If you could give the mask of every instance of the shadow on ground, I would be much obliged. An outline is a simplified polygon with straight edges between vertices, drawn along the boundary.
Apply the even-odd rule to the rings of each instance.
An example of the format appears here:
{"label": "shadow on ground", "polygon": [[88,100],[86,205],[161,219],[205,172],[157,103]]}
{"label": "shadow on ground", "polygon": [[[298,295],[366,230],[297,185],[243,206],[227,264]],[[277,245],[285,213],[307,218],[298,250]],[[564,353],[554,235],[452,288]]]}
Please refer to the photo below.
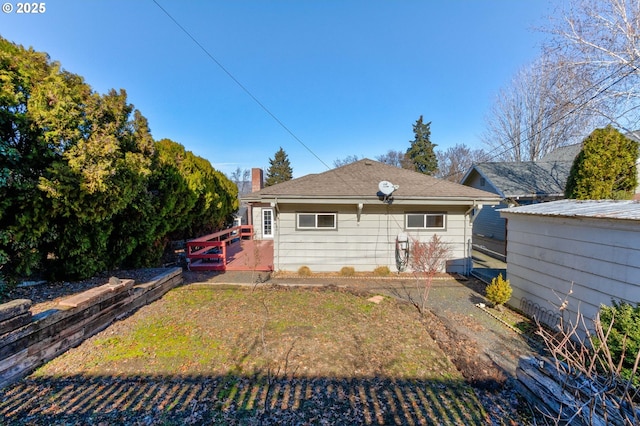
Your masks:
{"label": "shadow on ground", "polygon": [[473,391],[463,381],[422,381],[381,378],[288,378],[270,379],[265,376],[250,377],[229,375],[222,377],[192,376],[176,377],[172,376],[144,377],[85,376],[51,377],[24,380],[0,391],[0,418],[10,425],[72,424],[252,424],[447,424],[453,425],[486,423],[486,415]]}

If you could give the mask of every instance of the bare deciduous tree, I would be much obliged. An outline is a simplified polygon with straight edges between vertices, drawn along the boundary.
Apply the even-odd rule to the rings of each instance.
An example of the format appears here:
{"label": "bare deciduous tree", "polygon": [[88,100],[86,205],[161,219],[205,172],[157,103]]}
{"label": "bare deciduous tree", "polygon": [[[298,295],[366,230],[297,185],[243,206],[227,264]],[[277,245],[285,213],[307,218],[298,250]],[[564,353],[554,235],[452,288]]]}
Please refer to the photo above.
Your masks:
{"label": "bare deciduous tree", "polygon": [[349,155],[342,159],[339,158],[335,160],[334,159],[333,166],[337,168],[346,165],[353,163],[361,159],[356,155]]}
{"label": "bare deciduous tree", "polygon": [[444,242],[438,235],[434,234],[428,242],[422,242],[416,239],[412,240],[410,258],[409,262],[415,276],[418,293],[417,300],[412,299],[411,302],[418,310],[420,314],[424,314],[431,287],[436,274],[444,270],[447,262],[451,255],[451,248],[448,243]]}
{"label": "bare deciduous tree", "polygon": [[582,76],[581,80],[593,83],[584,89],[592,100],[589,107],[608,119],[608,123],[614,123],[618,128],[635,130],[640,122],[640,36],[640,0],[570,0],[563,14],[563,19],[556,21],[554,26],[546,30],[552,35],[546,46],[546,53],[559,65],[577,76]]}
{"label": "bare deciduous tree", "polygon": [[518,71],[510,83],[500,91],[495,103],[486,118],[487,129],[482,137],[484,143],[489,147],[492,158],[505,161],[534,161],[558,147],[579,142],[596,124],[597,117],[589,110],[579,107],[585,103],[584,98],[588,94],[583,90],[584,85],[572,75],[570,69],[559,67],[553,62],[542,58]]}
{"label": "bare deciduous tree", "polygon": [[480,162],[489,161],[490,157],[483,149],[472,149],[463,144],[458,144],[449,148],[445,151],[436,151],[436,155],[438,160],[438,169],[434,176],[454,182],[459,182],[472,165]]}
{"label": "bare deciduous tree", "polygon": [[250,175],[251,171],[248,169],[242,169],[238,166],[229,176],[231,181],[235,183],[238,188],[238,193],[243,194],[249,190],[250,186]]}
{"label": "bare deciduous tree", "polygon": [[377,155],[376,160],[385,164],[391,165],[397,167],[411,170],[415,169],[410,159],[407,157],[406,152],[398,150],[390,150],[386,153],[378,156]]}

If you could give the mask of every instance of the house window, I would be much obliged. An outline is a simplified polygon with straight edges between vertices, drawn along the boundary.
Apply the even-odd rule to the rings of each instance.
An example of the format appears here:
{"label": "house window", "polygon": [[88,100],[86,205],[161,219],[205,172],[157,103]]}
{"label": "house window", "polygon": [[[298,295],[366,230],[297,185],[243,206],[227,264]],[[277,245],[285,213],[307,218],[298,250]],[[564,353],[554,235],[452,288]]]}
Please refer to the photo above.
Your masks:
{"label": "house window", "polygon": [[273,238],[273,209],[268,208],[262,210],[262,220],[263,238]]}
{"label": "house window", "polygon": [[445,213],[407,213],[406,216],[406,229],[444,229],[446,224],[445,217]]}
{"label": "house window", "polygon": [[336,221],[337,213],[297,213],[297,229],[336,229]]}
{"label": "house window", "polygon": [[486,185],[486,180],[485,178],[481,178],[480,181],[480,186],[483,187]]}

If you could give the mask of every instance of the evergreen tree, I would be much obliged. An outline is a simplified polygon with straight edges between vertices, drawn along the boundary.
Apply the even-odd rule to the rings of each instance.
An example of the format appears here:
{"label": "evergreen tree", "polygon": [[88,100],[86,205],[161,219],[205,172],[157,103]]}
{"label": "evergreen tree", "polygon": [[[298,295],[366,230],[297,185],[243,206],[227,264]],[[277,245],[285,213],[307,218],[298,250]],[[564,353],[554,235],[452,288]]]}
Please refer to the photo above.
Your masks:
{"label": "evergreen tree", "polygon": [[434,149],[437,145],[432,143],[430,140],[430,126],[431,122],[427,123],[423,123],[423,116],[420,117],[413,126],[413,130],[415,134],[415,139],[411,141],[411,145],[406,154],[412,164],[413,162],[414,170],[424,174],[431,175],[437,171],[438,167],[438,161]]}
{"label": "evergreen tree", "polygon": [[79,76],[63,70],[60,64],[51,61],[47,55],[12,43],[0,37],[0,293],[5,283],[40,272],[59,278],[85,278],[105,269],[156,264],[166,241],[177,234],[182,238],[207,233],[224,225],[237,208],[237,191],[236,186],[206,160],[187,152],[179,144],[168,141],[154,143],[145,117],[129,103],[124,90],[98,94]]}
{"label": "evergreen tree", "polygon": [[610,125],[603,129],[596,129],[584,140],[581,152],[576,158],[572,166],[565,190],[565,197],[575,199],[631,199],[638,183],[636,162],[638,157],[639,149],[637,142],[626,137]]}
{"label": "evergreen tree", "polygon": [[280,148],[275,154],[274,158],[269,160],[270,166],[267,172],[267,177],[265,182],[265,186],[270,186],[287,181],[292,179],[292,169],[287,155],[281,146]]}

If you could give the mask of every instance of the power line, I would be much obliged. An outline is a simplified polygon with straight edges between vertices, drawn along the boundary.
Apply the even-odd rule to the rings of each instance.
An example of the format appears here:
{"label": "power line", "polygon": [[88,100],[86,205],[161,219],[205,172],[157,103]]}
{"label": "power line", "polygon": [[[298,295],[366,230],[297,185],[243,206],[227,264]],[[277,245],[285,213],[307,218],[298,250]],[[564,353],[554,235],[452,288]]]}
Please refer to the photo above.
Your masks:
{"label": "power line", "polygon": [[163,7],[159,4],[157,0],[152,0],[161,11],[165,13],[170,20],[186,35],[193,41],[196,46],[197,46],[239,87],[262,109],[295,140],[310,153],[328,169],[332,169],[325,162],[290,129],[264,104],[244,85],[204,46],[175,18]]}
{"label": "power line", "polygon": [[[302,146],[322,164],[329,170],[332,168],[324,161],[288,127],[262,102],[243,84],[204,46],[174,17],[156,0],[152,0],[155,5],[204,53],[211,60],[266,113],[296,141]],[[630,66],[632,69],[602,89],[600,89],[588,99],[526,138],[518,143],[529,140],[533,137],[540,134],[576,112],[584,107],[603,93],[639,69],[632,64],[628,63],[622,65],[616,70],[588,88],[585,89],[579,94],[571,100],[566,102],[565,105],[569,105],[581,97],[594,87],[603,83],[618,73],[626,66]],[[498,153],[488,152],[486,156],[495,158],[505,154],[515,147],[508,147]],[[458,172],[454,172],[442,177],[445,179]],[[339,174],[337,175],[346,185],[350,186]],[[524,134],[524,129],[520,134]]]}
{"label": "power line", "polygon": [[[309,152],[329,170],[332,169],[324,161],[291,130],[273,113],[245,86],[219,61],[210,53],[208,49],[201,44],[198,40],[165,9],[159,4],[157,0],[152,0],[174,23],[177,27],[189,37],[219,68],[223,70],[226,75],[234,82],[257,104],[273,119],[295,140]],[[334,171],[337,177],[347,186],[355,190],[351,184],[343,178],[341,174]]]}
{"label": "power line", "polygon": [[[637,68],[631,64],[622,64],[619,68],[613,71],[613,72],[587,88],[570,100],[565,102],[564,106],[570,105],[575,101],[579,99],[592,89],[619,73],[624,68],[627,66],[631,66],[635,68],[628,72],[605,87],[599,90],[588,99],[570,110],[531,135],[518,142],[520,144],[529,140],[554,126],[569,116],[575,113],[584,107],[603,93],[633,73]],[[514,146],[505,147],[506,141],[500,145],[506,149],[500,152],[493,154],[493,151],[498,151],[499,147],[487,153],[489,157],[495,158],[503,155],[516,148],[512,147]],[[523,136],[525,129],[518,134]]]}

